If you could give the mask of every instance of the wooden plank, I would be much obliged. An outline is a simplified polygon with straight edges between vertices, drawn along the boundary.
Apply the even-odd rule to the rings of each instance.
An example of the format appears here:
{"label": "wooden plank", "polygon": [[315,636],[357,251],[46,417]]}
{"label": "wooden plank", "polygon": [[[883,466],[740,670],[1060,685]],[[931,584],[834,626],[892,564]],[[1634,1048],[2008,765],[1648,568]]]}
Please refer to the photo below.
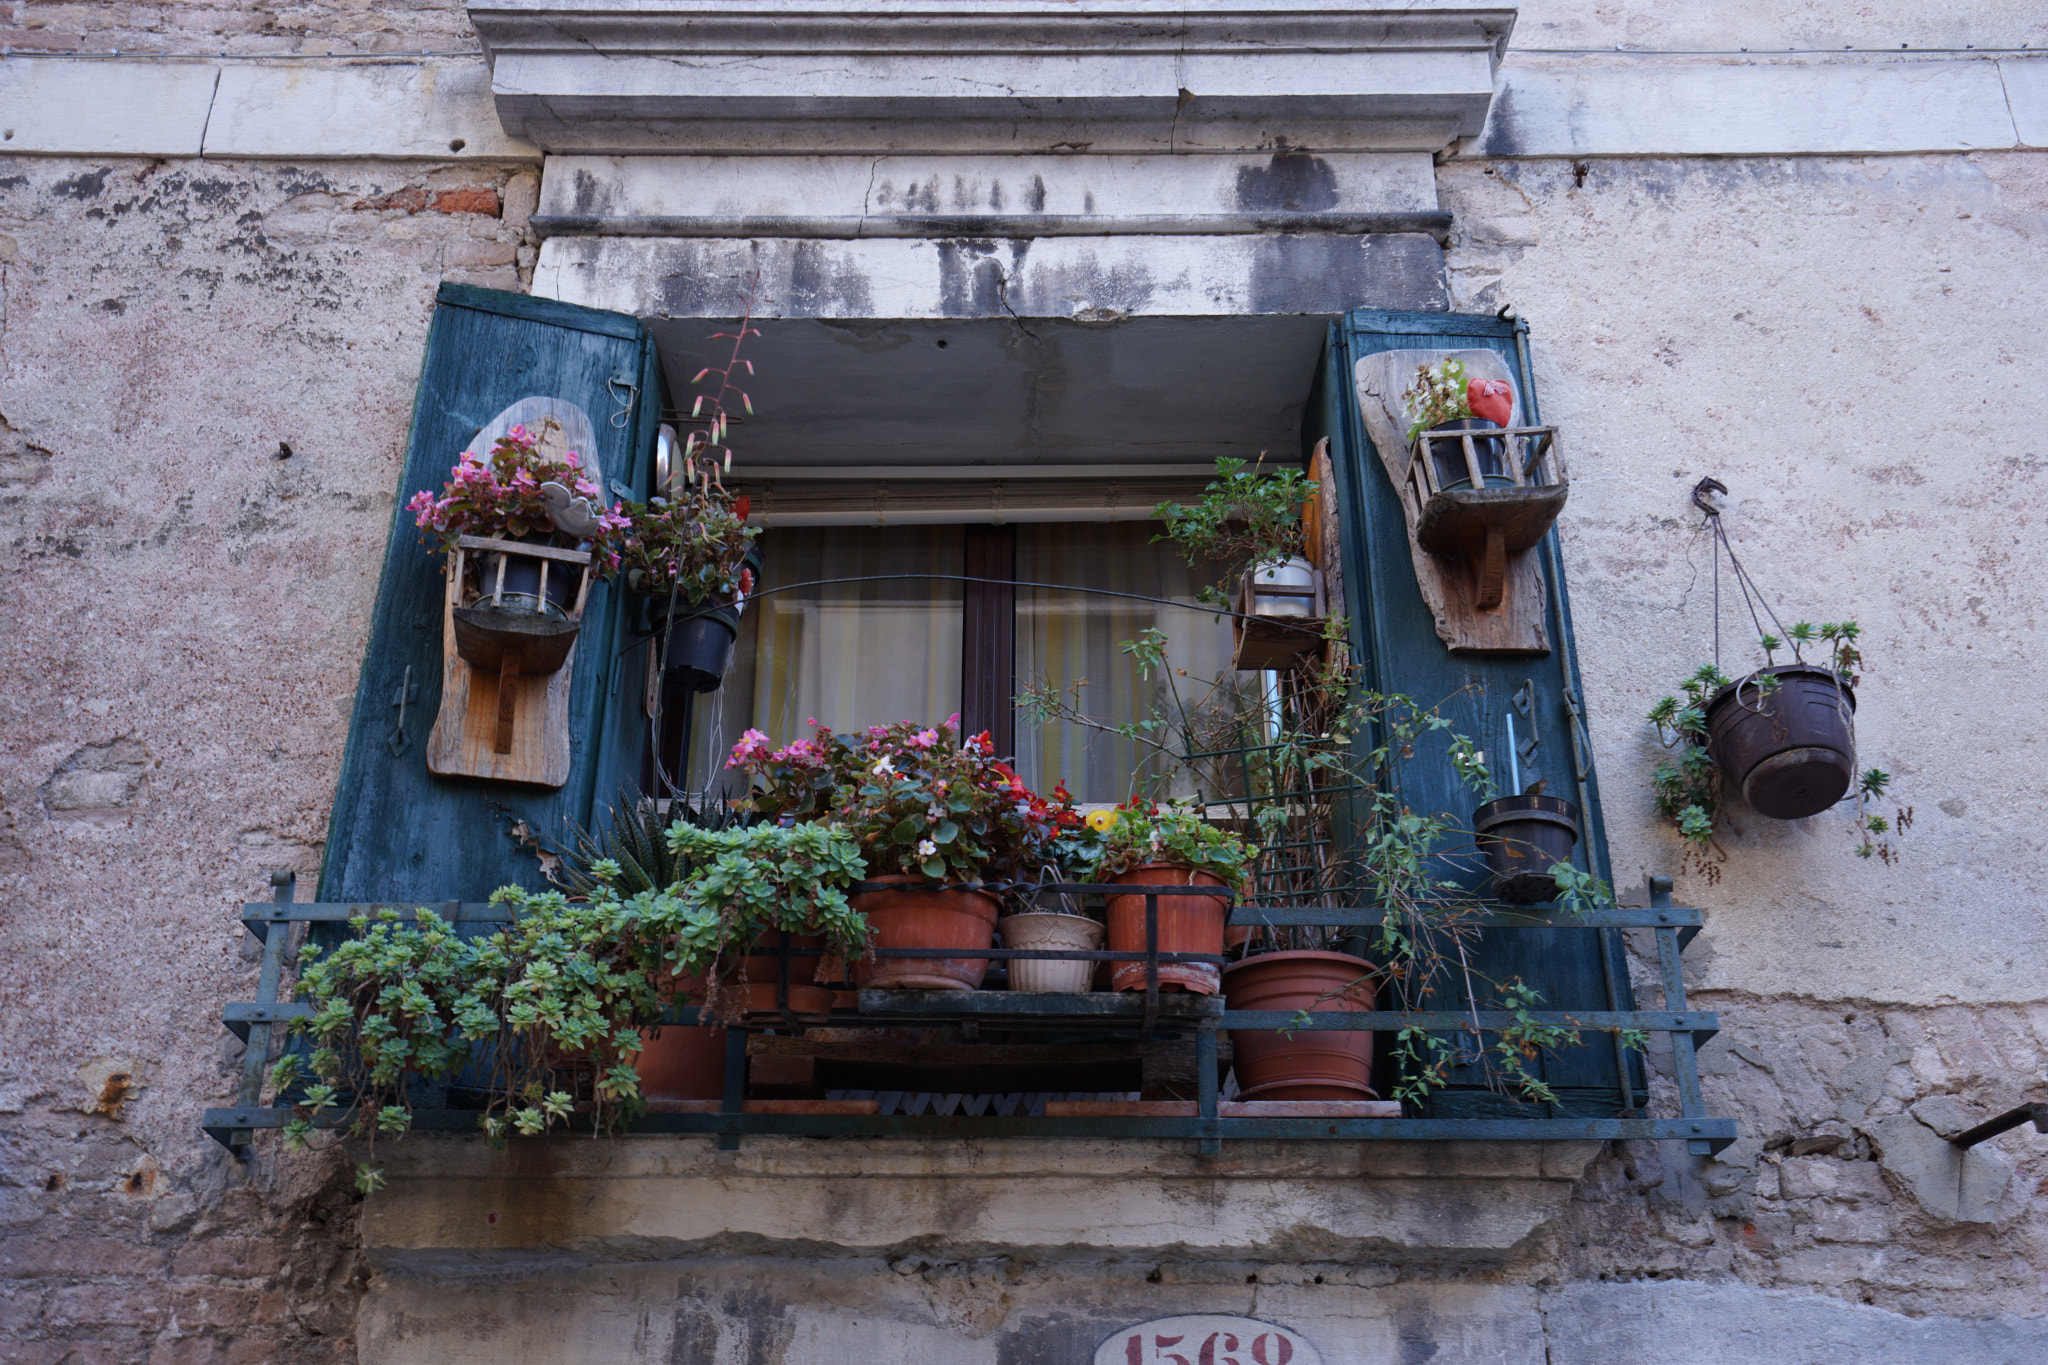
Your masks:
{"label": "wooden plank", "polygon": [[[1100,992],[1076,994],[1015,992],[924,991],[864,989],[858,995],[861,1015],[914,1017],[939,1015],[1006,1016],[1035,1023],[1056,1019],[1075,1021],[1128,1021],[1142,1018],[1146,1010],[1143,994],[1132,992]],[[1219,997],[1169,991],[1160,996],[1158,1014],[1161,1022],[1191,1022],[1220,1014],[1224,1005]]]}
{"label": "wooden plank", "polygon": [[[780,1099],[750,1099],[744,1101],[741,1112],[748,1115],[825,1115],[858,1116],[879,1114],[880,1106],[878,1100]],[[717,1114],[722,1112],[722,1100],[678,1100],[674,1101],[651,1101],[648,1106],[650,1113],[681,1114]]]}
{"label": "wooden plank", "polygon": [[[561,841],[572,824],[587,825],[600,775],[614,771],[615,743],[632,744],[639,724],[611,724],[637,689],[611,687],[619,655],[615,592],[598,587],[585,611],[584,637],[567,668],[576,712],[568,778],[554,789],[435,776],[426,766],[425,751],[431,720],[439,708],[445,619],[442,575],[402,505],[418,488],[440,489],[458,453],[509,403],[535,393],[557,394],[583,406],[594,418],[596,454],[609,480],[643,488],[653,405],[631,396],[647,392],[652,353],[635,318],[518,296],[448,285],[431,328],[393,520],[330,825],[320,891],[321,901],[428,902],[482,899],[501,884],[546,889],[538,862],[510,833],[517,821],[542,838]],[[625,375],[634,421],[615,427],[622,390],[607,385]],[[399,726],[401,691],[409,697]]]}
{"label": "wooden plank", "polygon": [[[1364,1100],[1360,1101],[1224,1101],[1218,1105],[1219,1118],[1285,1118],[1398,1119],[1403,1115],[1399,1101]],[[1195,1117],[1198,1113],[1196,1101],[1048,1101],[1044,1109],[1045,1117]]]}

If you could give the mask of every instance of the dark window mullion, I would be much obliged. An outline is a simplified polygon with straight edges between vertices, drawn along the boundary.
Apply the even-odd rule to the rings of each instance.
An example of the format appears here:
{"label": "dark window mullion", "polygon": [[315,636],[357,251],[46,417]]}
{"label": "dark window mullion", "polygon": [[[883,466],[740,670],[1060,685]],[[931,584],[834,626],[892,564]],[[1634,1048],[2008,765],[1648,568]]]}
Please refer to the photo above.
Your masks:
{"label": "dark window mullion", "polygon": [[988,730],[999,754],[1012,755],[1015,751],[1014,701],[1016,533],[1012,526],[970,525],[965,528],[962,643],[962,725],[965,736]]}

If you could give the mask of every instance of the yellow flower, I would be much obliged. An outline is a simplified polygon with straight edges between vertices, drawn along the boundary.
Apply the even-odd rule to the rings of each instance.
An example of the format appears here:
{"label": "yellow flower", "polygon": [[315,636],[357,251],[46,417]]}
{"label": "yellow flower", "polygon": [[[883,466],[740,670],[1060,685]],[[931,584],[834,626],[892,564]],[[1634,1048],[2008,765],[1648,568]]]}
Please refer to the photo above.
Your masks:
{"label": "yellow flower", "polygon": [[1090,829],[1100,833],[1106,832],[1117,822],[1118,816],[1115,810],[1108,809],[1099,809],[1088,814],[1085,818],[1085,822]]}

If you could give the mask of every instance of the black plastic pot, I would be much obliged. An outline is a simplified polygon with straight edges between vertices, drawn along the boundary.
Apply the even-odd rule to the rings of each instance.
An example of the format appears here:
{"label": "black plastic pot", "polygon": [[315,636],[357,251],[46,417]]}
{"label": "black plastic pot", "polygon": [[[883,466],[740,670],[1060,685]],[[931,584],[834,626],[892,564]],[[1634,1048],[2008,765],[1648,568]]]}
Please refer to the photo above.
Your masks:
{"label": "black plastic pot", "polygon": [[541,596],[541,559],[515,554],[502,556],[494,553],[486,556],[481,567],[481,596],[489,599],[498,587],[498,559],[505,558],[502,598],[497,605],[502,610],[521,610],[549,616],[565,616],[573,605],[582,574],[578,566],[557,562],[549,562],[544,603]]}
{"label": "black plastic pot", "polygon": [[[1819,813],[1848,795],[1856,775],[1853,723],[1855,695],[1831,670],[1811,665],[1795,664],[1762,669],[1718,691],[1706,706],[1707,747],[1723,778],[1756,812],[1775,819],[1795,819]],[[1775,687],[1763,683],[1774,677]]]}
{"label": "black plastic pot", "polygon": [[[1439,490],[1474,487],[1466,460],[1462,441],[1439,440],[1427,443],[1432,454]],[[1475,456],[1482,479],[1489,483],[1496,478],[1505,481],[1509,478],[1505,460],[1505,441],[1499,437],[1474,437],[1472,441]],[[1467,418],[1438,423],[1428,429],[1432,432],[1449,432],[1499,430],[1498,424],[1485,419]]]}
{"label": "black plastic pot", "polygon": [[730,665],[737,634],[737,613],[730,607],[717,607],[678,611],[665,627],[657,624],[657,631],[665,630],[666,646],[662,666],[669,682],[694,692],[709,692],[718,689]]}
{"label": "black plastic pot", "polygon": [[1580,831],[1579,813],[1574,804],[1561,798],[1542,795],[1521,795],[1501,798],[1483,805],[1474,814],[1474,828],[1493,876],[1493,892],[1501,899],[1518,905],[1551,901],[1555,896],[1554,865],[1570,862]]}

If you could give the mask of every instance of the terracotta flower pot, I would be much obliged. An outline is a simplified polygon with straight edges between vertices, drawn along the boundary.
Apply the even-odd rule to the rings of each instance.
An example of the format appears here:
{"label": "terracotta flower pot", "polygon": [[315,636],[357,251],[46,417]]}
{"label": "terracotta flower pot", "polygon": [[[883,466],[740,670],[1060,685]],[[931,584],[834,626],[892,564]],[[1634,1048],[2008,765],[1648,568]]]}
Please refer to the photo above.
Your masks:
{"label": "terracotta flower pot", "polygon": [[[1373,1055],[1372,1032],[1301,1030],[1292,1032],[1234,1029],[1231,1034],[1240,1099],[1295,1100],[1352,1100],[1377,1097],[1369,1084]],[[1257,955],[1229,966],[1223,975],[1227,1007],[1232,1010],[1339,1012],[1370,1011],[1374,1007],[1373,968],[1363,959],[1335,952],[1296,950]]]}
{"label": "terracotta flower pot", "polygon": [[[927,889],[933,885],[917,875],[893,874],[870,879],[890,886],[854,893],[851,904],[867,918],[871,946],[882,948],[959,949],[963,954],[992,947],[999,906],[994,898],[969,888]],[[988,958],[963,957],[871,959],[853,965],[854,982],[860,988],[978,990],[987,970]]]}
{"label": "terracotta flower pot", "polygon": [[[1158,896],[1158,951],[1222,955],[1225,939],[1226,899],[1210,895],[1162,895]],[[1108,938],[1111,951],[1143,952],[1146,947],[1146,898],[1142,895],[1114,895],[1107,897]],[[1173,864],[1145,864],[1106,879],[1110,884],[1169,884],[1181,886],[1225,887],[1226,883],[1211,873]],[[1181,989],[1211,995],[1219,989],[1219,968],[1206,963],[1161,964],[1159,978],[1162,989]],[[1113,990],[1143,990],[1147,981],[1144,962],[1116,962],[1110,975]]]}
{"label": "terracotta flower pot", "polygon": [[[1827,668],[1798,664],[1765,668],[1719,690],[1706,706],[1707,748],[1727,783],[1758,813],[1785,821],[1817,814],[1849,795],[1856,773],[1853,721],[1855,694]],[[1774,675],[1777,685],[1766,690],[1758,681]]]}
{"label": "terracotta flower pot", "polygon": [[[784,934],[778,930],[768,930],[744,960],[746,1008],[748,1013],[778,1012],[777,995],[781,960],[778,951]],[[789,960],[788,1004],[791,1010],[799,1015],[824,1016],[833,1005],[833,992],[815,984],[822,958],[815,956],[792,956]],[[792,948],[820,949],[824,941],[817,936],[799,934],[791,937]]]}
{"label": "terracotta flower pot", "polygon": [[[633,1060],[642,1093],[653,1110],[680,1101],[721,1099],[723,1095],[727,1038],[723,1030],[702,1026],[666,1025],[641,1032],[646,1044]],[[703,1003],[703,977],[687,973],[673,980],[677,1000],[690,1004]]]}
{"label": "terracotta flower pot", "polygon": [[[1096,950],[1103,942],[1104,926],[1085,916],[1052,912],[1033,912],[1006,917],[999,923],[1005,948],[1024,950]],[[1013,959],[1008,962],[1009,984],[1012,991],[1075,993],[1090,990],[1096,964],[1093,960]]]}

